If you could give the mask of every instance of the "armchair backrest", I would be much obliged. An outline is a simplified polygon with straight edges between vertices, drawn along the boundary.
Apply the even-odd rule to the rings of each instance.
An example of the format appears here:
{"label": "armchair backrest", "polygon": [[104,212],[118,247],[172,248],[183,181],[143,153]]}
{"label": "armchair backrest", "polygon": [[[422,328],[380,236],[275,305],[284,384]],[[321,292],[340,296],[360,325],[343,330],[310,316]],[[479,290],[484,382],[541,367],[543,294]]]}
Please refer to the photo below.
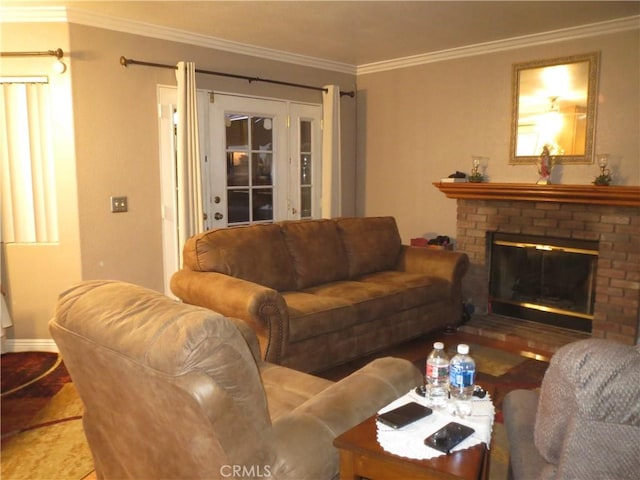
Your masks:
{"label": "armchair backrest", "polygon": [[121,282],[92,281],[83,283],[61,294],[50,329],[85,407],[83,422],[99,478],[218,478],[224,465],[245,464],[270,464],[272,455],[267,438],[271,426],[265,394],[256,363],[246,342],[232,321],[212,311],[179,303],[159,293]]}
{"label": "armchair backrest", "polygon": [[545,478],[636,478],[640,469],[640,457],[638,449],[640,442],[640,348],[602,339],[589,339],[569,344],[559,349],[552,358],[542,383],[535,425],[534,436],[536,448],[549,464]]}

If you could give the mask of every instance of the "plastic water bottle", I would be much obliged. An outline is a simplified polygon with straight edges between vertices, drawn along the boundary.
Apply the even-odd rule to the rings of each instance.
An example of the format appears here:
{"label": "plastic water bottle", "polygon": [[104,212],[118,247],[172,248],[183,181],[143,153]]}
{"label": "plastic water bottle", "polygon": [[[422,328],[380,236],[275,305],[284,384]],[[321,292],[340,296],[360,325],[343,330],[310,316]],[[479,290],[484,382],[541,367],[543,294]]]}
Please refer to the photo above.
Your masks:
{"label": "plastic water bottle", "polygon": [[442,342],[435,342],[433,345],[433,350],[428,357],[426,363],[426,393],[429,399],[434,406],[442,406],[447,403],[449,388],[449,358],[444,350],[444,346]]}
{"label": "plastic water bottle", "polygon": [[451,359],[450,368],[449,386],[451,397],[454,402],[457,414],[462,417],[466,416],[471,414],[471,405],[473,394],[475,380],[476,368],[475,362],[469,355],[469,346],[466,344],[460,344],[457,348],[457,354]]}

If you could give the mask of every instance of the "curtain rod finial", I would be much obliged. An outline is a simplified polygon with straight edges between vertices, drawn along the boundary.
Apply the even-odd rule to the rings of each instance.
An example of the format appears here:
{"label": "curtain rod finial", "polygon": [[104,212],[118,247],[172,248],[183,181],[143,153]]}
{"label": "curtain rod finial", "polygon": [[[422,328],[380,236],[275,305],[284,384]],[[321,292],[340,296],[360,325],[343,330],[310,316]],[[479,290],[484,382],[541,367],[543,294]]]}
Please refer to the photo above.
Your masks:
{"label": "curtain rod finial", "polygon": [[121,56],[120,59],[120,63],[123,67],[127,67],[129,62],[127,58],[125,56]]}

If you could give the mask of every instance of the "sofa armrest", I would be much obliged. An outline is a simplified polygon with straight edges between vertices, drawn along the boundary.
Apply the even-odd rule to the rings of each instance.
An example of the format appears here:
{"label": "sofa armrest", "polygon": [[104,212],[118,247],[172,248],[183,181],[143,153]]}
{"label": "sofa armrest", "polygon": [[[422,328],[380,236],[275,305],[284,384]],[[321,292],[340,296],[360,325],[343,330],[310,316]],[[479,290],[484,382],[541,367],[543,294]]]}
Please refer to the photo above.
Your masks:
{"label": "sofa armrest", "polygon": [[461,280],[469,266],[469,261],[468,257],[465,253],[447,250],[441,250],[422,247],[415,247],[403,245],[397,269],[411,273],[421,273],[446,279],[450,281]]}
{"label": "sofa armrest", "polygon": [[240,319],[234,318],[228,318],[233,322],[240,332],[248,345],[253,357],[257,365],[259,366],[265,363],[262,359],[259,341],[257,336],[253,329],[251,329],[246,321]]}
{"label": "sofa armrest", "polygon": [[440,278],[448,281],[451,286],[451,299],[456,304],[462,303],[462,280],[469,267],[469,259],[466,253],[446,250],[440,250],[422,247],[414,247],[403,245],[397,266],[397,270],[412,273],[418,273]]}
{"label": "sofa armrest", "polygon": [[288,338],[288,312],[285,301],[280,293],[275,290],[247,281],[216,272],[199,272],[186,269],[182,269],[174,274],[171,279],[171,291],[185,303],[205,307],[232,318],[240,319],[246,322],[257,335],[263,356],[268,362],[279,363],[282,351],[283,339]]}
{"label": "sofa armrest", "polygon": [[505,397],[502,405],[504,421],[509,447],[509,478],[520,479],[532,479],[539,478],[545,468],[550,466],[539,453],[534,442],[534,429],[539,396],[538,392],[531,390],[515,390],[508,393]]}
{"label": "sofa armrest", "polygon": [[279,454],[276,470],[295,478],[295,473],[305,467],[307,472],[316,471],[317,475],[312,478],[332,478],[337,474],[338,454],[332,443],[337,436],[373,415],[380,409],[422,383],[422,374],[410,361],[387,357],[375,360],[354,373],[329,387],[274,423],[275,440]]}

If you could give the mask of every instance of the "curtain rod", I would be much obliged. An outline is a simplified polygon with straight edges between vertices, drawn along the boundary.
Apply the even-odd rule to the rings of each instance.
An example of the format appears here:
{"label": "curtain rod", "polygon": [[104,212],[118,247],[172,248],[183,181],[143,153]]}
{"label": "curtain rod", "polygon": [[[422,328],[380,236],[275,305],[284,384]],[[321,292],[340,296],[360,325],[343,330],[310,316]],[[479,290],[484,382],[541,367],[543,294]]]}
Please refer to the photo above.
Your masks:
{"label": "curtain rod", "polygon": [[64,56],[63,49],[59,48],[55,50],[41,51],[16,52],[0,52],[0,57],[16,57],[39,56],[54,56],[60,59]]}
{"label": "curtain rod", "polygon": [[[247,80],[249,83],[254,82],[261,82],[293,87],[308,89],[318,91],[327,92],[326,88],[275,80],[265,79],[258,77],[253,77],[235,74],[198,69],[194,70],[198,73],[221,76],[238,79]],[[120,64],[125,67],[129,65],[139,65],[153,67],[172,69],[177,69],[176,66],[129,59],[121,55],[120,60]],[[344,92],[341,91],[339,95],[344,96],[354,97],[354,91]]]}

